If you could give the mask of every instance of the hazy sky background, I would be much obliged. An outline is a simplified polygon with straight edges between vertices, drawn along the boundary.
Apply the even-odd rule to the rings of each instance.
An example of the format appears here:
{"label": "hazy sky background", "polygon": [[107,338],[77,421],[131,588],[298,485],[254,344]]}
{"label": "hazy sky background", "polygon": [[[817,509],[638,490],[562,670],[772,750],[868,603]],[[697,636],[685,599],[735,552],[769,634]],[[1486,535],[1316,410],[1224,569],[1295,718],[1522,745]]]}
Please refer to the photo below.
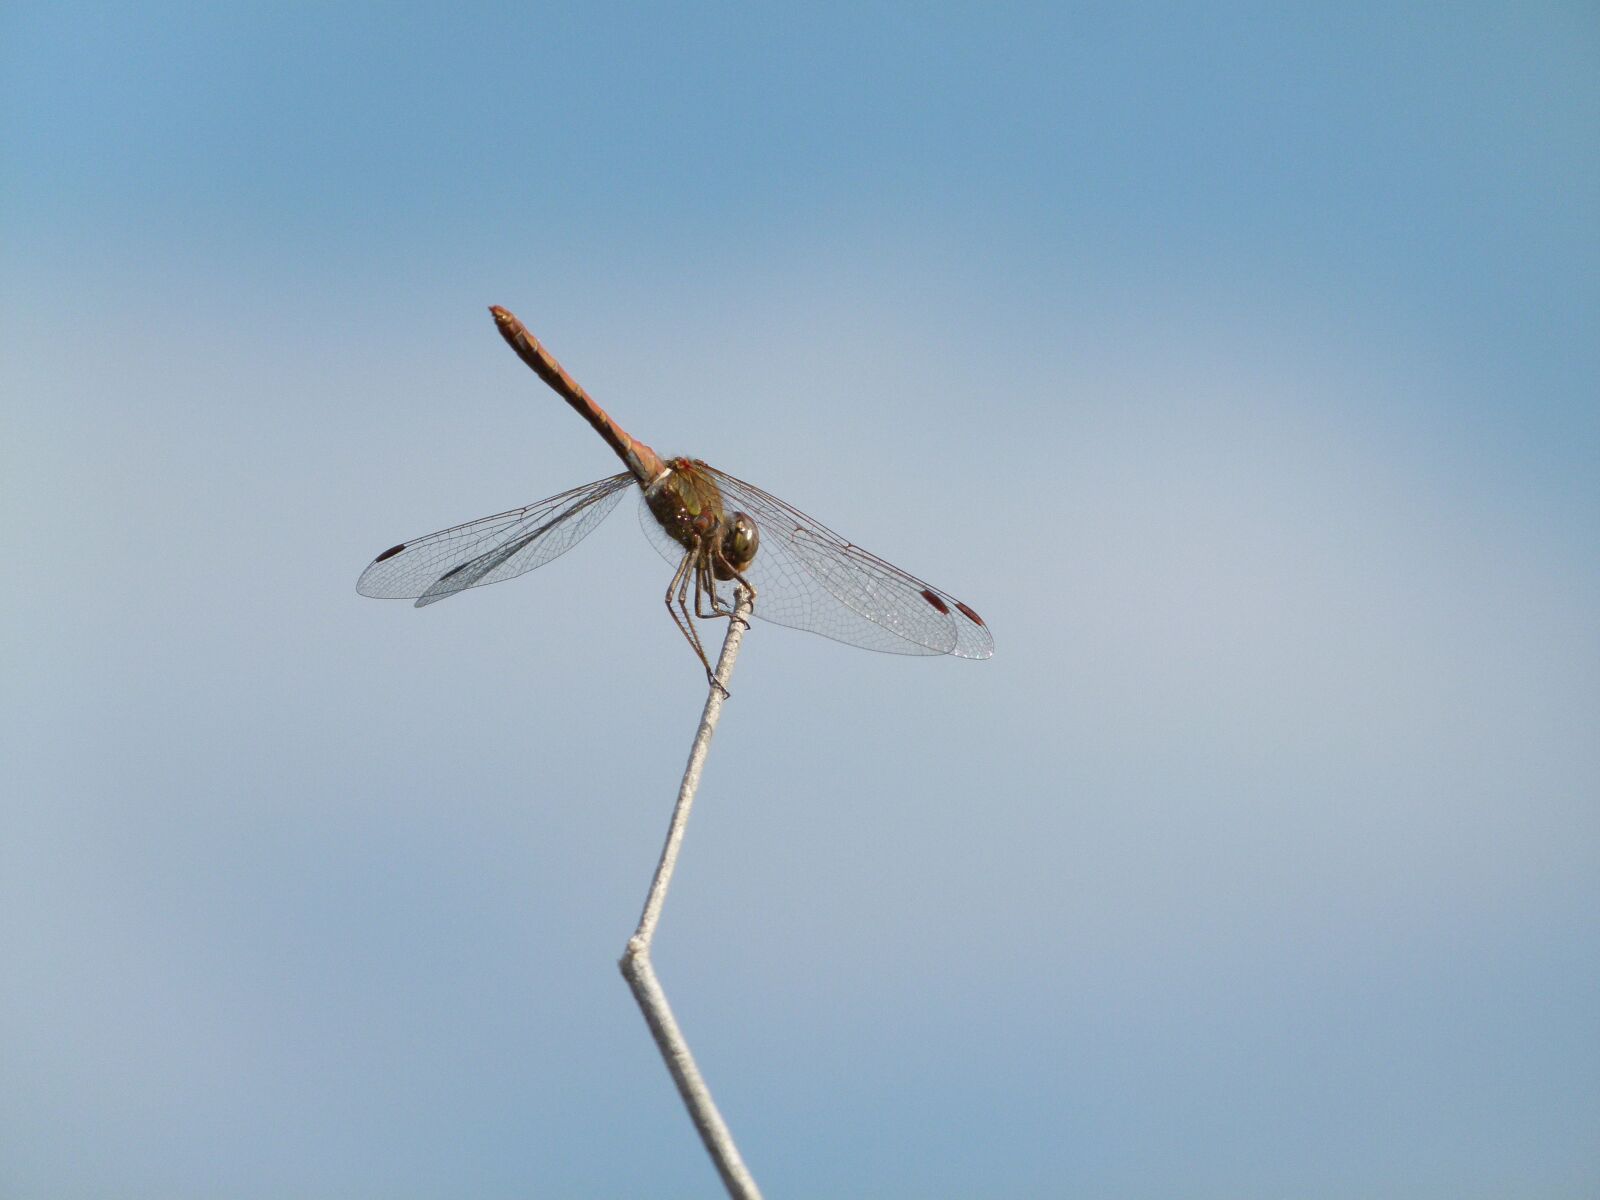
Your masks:
{"label": "hazy sky background", "polygon": [[705,686],[659,601],[667,569],[640,534],[631,500],[579,549],[538,573],[424,610],[357,597],[355,576],[386,545],[612,473],[610,452],[503,347],[484,308],[510,306],[637,437],[749,477],[981,610],[999,648],[990,663],[878,656],[760,622],[747,639],[655,955],[675,1008],[757,1177],[772,1197],[1594,1197],[1600,1187],[1600,25],[1594,5],[1265,8],[575,7],[12,5],[0,19],[0,486],[4,555],[0,736],[0,1193],[15,1198],[705,1196],[717,1185],[614,964],[638,914]]}

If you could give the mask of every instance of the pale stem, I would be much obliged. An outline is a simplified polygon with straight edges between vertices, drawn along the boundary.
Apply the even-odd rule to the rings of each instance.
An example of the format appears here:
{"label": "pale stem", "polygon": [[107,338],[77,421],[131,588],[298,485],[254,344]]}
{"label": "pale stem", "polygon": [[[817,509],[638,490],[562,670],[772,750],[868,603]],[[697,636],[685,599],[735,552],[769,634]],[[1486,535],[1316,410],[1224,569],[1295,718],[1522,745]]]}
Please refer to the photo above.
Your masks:
{"label": "pale stem", "polygon": [[760,1192],[745,1164],[679,1029],[650,960],[650,948],[676,863],[709,745],[722,708],[726,688],[752,608],[752,596],[741,588],[720,654],[703,713],[691,750],[663,849],[639,922],[619,963],[676,1086],[730,1196],[743,1200],[759,1200]]}

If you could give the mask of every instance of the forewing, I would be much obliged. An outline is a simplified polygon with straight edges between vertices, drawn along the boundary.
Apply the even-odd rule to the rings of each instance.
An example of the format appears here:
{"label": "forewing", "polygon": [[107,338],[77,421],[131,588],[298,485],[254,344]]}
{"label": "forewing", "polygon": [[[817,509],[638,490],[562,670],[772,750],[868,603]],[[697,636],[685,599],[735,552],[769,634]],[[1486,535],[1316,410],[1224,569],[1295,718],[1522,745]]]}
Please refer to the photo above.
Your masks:
{"label": "forewing", "polygon": [[[993,638],[977,613],[947,593],[870,554],[770,493],[714,468],[705,467],[722,492],[726,511],[746,511],[758,524],[761,544],[753,562],[745,572],[758,589],[754,615],[865,648],[903,654],[950,654],[979,660],[993,655]],[[674,545],[664,532],[653,538],[669,561],[677,561],[671,550]],[[648,531],[654,522],[647,512],[643,517]],[[732,585],[721,585],[730,598]]]}
{"label": "forewing", "polygon": [[509,579],[550,562],[577,544],[612,510],[634,478],[626,472],[590,483],[518,510],[497,514],[403,543],[379,555],[360,576],[356,589],[362,595],[378,598],[415,598],[418,608],[470,588]]}

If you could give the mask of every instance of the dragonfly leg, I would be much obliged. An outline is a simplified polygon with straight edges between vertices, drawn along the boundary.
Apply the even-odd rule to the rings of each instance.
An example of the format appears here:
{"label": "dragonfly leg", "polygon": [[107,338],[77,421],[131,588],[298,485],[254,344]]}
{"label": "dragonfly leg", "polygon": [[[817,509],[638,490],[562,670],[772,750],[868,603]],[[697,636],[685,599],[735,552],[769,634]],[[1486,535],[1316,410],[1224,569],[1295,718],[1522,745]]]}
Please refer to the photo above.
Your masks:
{"label": "dragonfly leg", "polygon": [[677,581],[676,606],[683,619],[683,627],[702,662],[706,664],[706,657],[692,620],[688,605],[688,591],[693,581],[697,578],[699,551],[698,544],[686,554],[682,572]]}
{"label": "dragonfly leg", "polygon": [[725,699],[729,693],[717,680],[691,617],[688,605],[688,591],[693,573],[698,608],[698,581],[700,546],[698,540],[695,546],[687,551],[668,587],[665,598],[668,610],[675,624],[691,646],[704,666],[709,683],[723,692]]}
{"label": "dragonfly leg", "polygon": [[[716,590],[716,581],[723,577],[709,564],[701,564],[697,574],[697,615],[703,619],[718,618],[738,620],[745,629],[751,628],[750,623],[738,614],[736,608],[728,606],[721,598]],[[754,586],[741,574],[729,564],[719,549],[713,549],[723,567],[748,591],[753,602],[755,594]],[[710,612],[699,611],[700,593],[702,589],[710,607]]]}
{"label": "dragonfly leg", "polygon": [[[703,557],[697,558],[695,569],[695,603],[696,615],[702,619],[710,619],[715,617],[732,615],[730,611],[725,611],[718,601],[714,588],[712,570]],[[712,676],[711,683],[722,691],[725,699],[731,694]],[[709,597],[710,610],[706,611],[702,603]]]}
{"label": "dragonfly leg", "polygon": [[664,599],[667,610],[675,626],[697,652],[704,662],[704,657],[678,611],[678,593],[681,589],[681,585],[690,567],[693,551],[685,553],[665,591]]}
{"label": "dragonfly leg", "polygon": [[704,561],[696,563],[695,578],[695,600],[696,614],[699,618],[704,619],[727,616],[728,612],[721,603],[716,593],[711,567]]}
{"label": "dragonfly leg", "polygon": [[[714,550],[717,559],[718,577],[724,572],[748,592],[753,606],[758,591],[752,582],[727,559],[718,545]],[[724,607],[714,591],[714,582],[711,586],[713,599],[718,606],[718,615],[738,619],[748,631],[751,627],[748,621],[738,616],[736,610]]]}

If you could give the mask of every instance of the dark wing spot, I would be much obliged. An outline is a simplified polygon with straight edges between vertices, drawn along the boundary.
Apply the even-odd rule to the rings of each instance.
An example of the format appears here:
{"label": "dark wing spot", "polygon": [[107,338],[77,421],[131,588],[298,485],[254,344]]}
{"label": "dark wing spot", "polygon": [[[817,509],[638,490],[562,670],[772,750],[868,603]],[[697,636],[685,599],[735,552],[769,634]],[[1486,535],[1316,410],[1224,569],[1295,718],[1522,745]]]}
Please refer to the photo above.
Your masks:
{"label": "dark wing spot", "polygon": [[405,544],[403,543],[392,547],[379,554],[374,561],[375,563],[384,561],[394,556],[405,549]]}
{"label": "dark wing spot", "polygon": [[939,596],[929,589],[924,589],[921,593],[922,597],[933,607],[939,612],[944,615],[948,615],[950,609]]}
{"label": "dark wing spot", "polygon": [[440,577],[439,582],[449,578],[463,570],[470,564],[470,559],[469,562],[464,563],[452,568]]}
{"label": "dark wing spot", "polygon": [[972,609],[965,604],[958,601],[956,605],[960,612],[976,624],[980,626],[986,626],[982,618]]}

